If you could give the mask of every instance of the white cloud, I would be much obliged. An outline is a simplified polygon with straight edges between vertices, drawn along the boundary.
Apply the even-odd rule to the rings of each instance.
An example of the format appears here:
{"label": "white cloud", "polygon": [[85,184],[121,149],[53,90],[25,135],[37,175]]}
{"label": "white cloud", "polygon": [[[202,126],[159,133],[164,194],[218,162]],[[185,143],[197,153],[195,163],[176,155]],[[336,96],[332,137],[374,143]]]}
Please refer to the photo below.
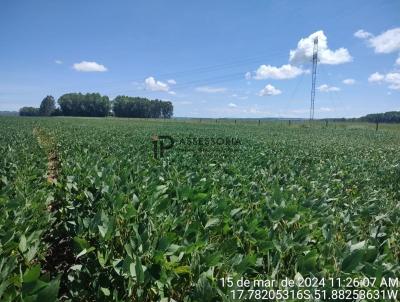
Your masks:
{"label": "white cloud", "polygon": [[177,83],[174,79],[170,79],[166,81],[168,82],[166,83],[173,85],[177,84]]}
{"label": "white cloud", "polygon": [[400,90],[400,73],[394,72],[386,74],[385,79],[386,82],[390,84],[389,87],[391,89],[396,90]]}
{"label": "white cloud", "polygon": [[59,64],[63,64],[64,63],[60,60],[56,60],[54,61],[55,63],[61,65]]}
{"label": "white cloud", "polygon": [[340,91],[340,88],[334,86],[330,86],[326,84],[321,84],[323,85],[320,85],[317,89],[322,92],[329,92]]}
{"label": "white cloud", "polygon": [[259,96],[273,96],[278,95],[282,93],[280,90],[269,84],[268,84],[259,92]]}
{"label": "white cloud", "polygon": [[377,72],[375,73],[370,75],[368,79],[369,82],[374,82],[381,83],[385,82],[385,83],[389,84],[388,88],[394,90],[400,90],[400,72],[391,72],[386,74],[386,75]]}
{"label": "white cloud", "polygon": [[237,106],[237,105],[233,103],[229,103],[228,106],[232,108],[236,108]]}
{"label": "white cloud", "polygon": [[342,81],[342,82],[347,85],[351,85],[355,84],[356,81],[353,79],[349,78]]}
{"label": "white cloud", "polygon": [[352,57],[346,48],[340,48],[336,50],[332,50],[328,48],[327,38],[322,30],[320,30],[299,41],[296,50],[290,50],[289,58],[291,62],[300,64],[312,61],[314,43],[314,39],[318,36],[318,56],[320,64],[328,64],[333,65],[340,64],[352,61]]}
{"label": "white cloud", "polygon": [[395,64],[395,65],[399,65],[400,67],[400,56],[396,59]]}
{"label": "white cloud", "polygon": [[327,38],[322,30],[320,30],[299,41],[296,49],[290,50],[289,59],[290,64],[286,64],[279,67],[268,65],[261,65],[255,72],[254,76],[249,72],[245,73],[245,79],[249,80],[252,78],[259,80],[264,79],[289,79],[294,78],[304,73],[309,73],[309,70],[305,70],[300,67],[291,65],[294,64],[300,64],[307,63],[312,60],[314,49],[314,42],[315,38],[318,38],[318,58],[320,64],[325,64],[336,65],[352,61],[352,58],[349,52],[346,48],[341,48],[334,50],[329,49]]}
{"label": "white cloud", "polygon": [[366,31],[365,31],[362,29],[359,30],[354,33],[354,36],[361,39],[365,39],[369,38],[373,36],[374,35],[370,33]]}
{"label": "white cloud", "polygon": [[373,47],[375,52],[378,53],[390,53],[395,52],[400,50],[400,26],[399,28],[395,28],[388,30],[377,36],[373,37],[368,40],[370,48],[371,47]]}
{"label": "white cloud", "polygon": [[379,82],[383,81],[385,77],[384,75],[379,73],[380,72],[376,72],[372,74],[371,74],[368,79],[369,82]]}
{"label": "white cloud", "polygon": [[107,68],[103,65],[96,63],[98,62],[93,62],[83,61],[82,62],[73,64],[73,68],[78,71],[83,72],[103,72],[107,71]]}
{"label": "white cloud", "polygon": [[197,87],[195,90],[199,92],[210,93],[221,93],[226,91],[228,89],[221,87],[214,87],[204,86],[200,86],[202,87]]}
{"label": "white cloud", "polygon": [[265,110],[261,108],[261,109],[256,105],[254,106],[247,108],[249,109],[244,109],[243,112],[244,113],[256,115],[269,115],[273,114],[269,111]]}
{"label": "white cloud", "polygon": [[294,110],[290,110],[290,113],[298,114],[302,114],[310,112],[310,109],[292,109]]}
{"label": "white cloud", "polygon": [[172,93],[174,92],[170,91],[170,87],[166,83],[159,81],[155,80],[155,78],[151,76],[145,79],[145,87],[147,90],[154,91],[159,91],[168,92],[174,94]]}
{"label": "white cloud", "polygon": [[329,112],[333,111],[333,109],[328,107],[322,107],[317,111],[324,112]]}
{"label": "white cloud", "polygon": [[295,66],[288,64],[284,65],[280,66],[282,67],[277,67],[269,65],[262,65],[256,70],[254,78],[255,79],[259,80],[264,79],[289,79],[294,78],[301,74],[305,72],[304,70]]}

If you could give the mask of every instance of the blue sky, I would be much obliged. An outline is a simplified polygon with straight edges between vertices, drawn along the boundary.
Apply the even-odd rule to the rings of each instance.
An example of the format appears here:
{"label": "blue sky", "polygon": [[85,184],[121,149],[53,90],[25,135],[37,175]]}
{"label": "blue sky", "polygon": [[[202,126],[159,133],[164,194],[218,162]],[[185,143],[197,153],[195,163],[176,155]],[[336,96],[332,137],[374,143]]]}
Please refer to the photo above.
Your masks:
{"label": "blue sky", "polygon": [[0,4],[0,110],[17,110],[23,106],[38,106],[45,95],[52,95],[56,98],[67,92],[99,92],[113,98],[119,94],[169,100],[174,103],[175,116],[210,117],[307,117],[309,113],[311,78],[310,69],[313,37],[318,37],[320,59],[317,72],[316,117],[347,117],[400,109],[400,1],[246,1],[242,0],[196,1],[87,1],[69,0],[27,1],[3,0]]}

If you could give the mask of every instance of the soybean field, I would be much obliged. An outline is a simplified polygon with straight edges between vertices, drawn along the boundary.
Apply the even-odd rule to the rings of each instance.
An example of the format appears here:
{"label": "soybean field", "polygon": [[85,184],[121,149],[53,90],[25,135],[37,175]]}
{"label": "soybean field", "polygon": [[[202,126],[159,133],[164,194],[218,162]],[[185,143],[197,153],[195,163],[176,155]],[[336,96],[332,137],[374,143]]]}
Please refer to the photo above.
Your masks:
{"label": "soybean field", "polygon": [[[0,117],[0,301],[231,301],[238,300],[221,280],[228,278],[266,279],[301,278],[395,278],[400,276],[400,126],[380,124],[377,132],[374,124],[309,122],[266,121],[196,120],[161,120],[98,118],[42,118]],[[162,136],[173,137],[174,145],[167,148]]]}

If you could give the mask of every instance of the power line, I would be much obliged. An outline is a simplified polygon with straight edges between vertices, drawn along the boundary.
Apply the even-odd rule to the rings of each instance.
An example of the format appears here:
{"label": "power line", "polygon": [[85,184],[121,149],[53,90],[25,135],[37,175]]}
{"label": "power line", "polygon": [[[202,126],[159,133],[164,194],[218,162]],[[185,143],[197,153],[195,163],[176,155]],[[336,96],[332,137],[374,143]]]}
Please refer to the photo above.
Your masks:
{"label": "power line", "polygon": [[[187,74],[198,74],[203,73],[214,72],[220,70],[225,70],[235,68],[241,66],[257,63],[261,63],[267,59],[276,57],[283,56],[282,51],[278,51],[271,53],[265,53],[260,55],[244,58],[238,59],[225,63],[201,67],[197,67],[179,71],[156,74],[153,75],[154,77],[159,78],[175,77],[179,77],[183,76]],[[132,81],[142,81],[145,76],[144,77],[135,79]]]}
{"label": "power line", "polygon": [[239,72],[238,73],[234,73],[210,78],[198,79],[185,82],[181,84],[176,85],[171,88],[176,89],[182,89],[191,87],[195,85],[211,85],[219,83],[224,82],[235,80],[244,79],[245,72]]}

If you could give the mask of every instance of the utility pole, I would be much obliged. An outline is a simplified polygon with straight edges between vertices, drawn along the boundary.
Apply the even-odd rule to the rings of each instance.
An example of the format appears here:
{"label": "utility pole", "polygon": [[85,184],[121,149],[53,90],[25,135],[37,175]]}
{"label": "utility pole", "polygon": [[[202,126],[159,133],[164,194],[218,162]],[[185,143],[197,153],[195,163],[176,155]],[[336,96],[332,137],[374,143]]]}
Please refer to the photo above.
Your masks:
{"label": "utility pole", "polygon": [[311,97],[310,116],[310,120],[311,122],[314,118],[315,97],[316,75],[318,58],[318,37],[315,37],[314,40],[313,52],[312,65],[312,78]]}

